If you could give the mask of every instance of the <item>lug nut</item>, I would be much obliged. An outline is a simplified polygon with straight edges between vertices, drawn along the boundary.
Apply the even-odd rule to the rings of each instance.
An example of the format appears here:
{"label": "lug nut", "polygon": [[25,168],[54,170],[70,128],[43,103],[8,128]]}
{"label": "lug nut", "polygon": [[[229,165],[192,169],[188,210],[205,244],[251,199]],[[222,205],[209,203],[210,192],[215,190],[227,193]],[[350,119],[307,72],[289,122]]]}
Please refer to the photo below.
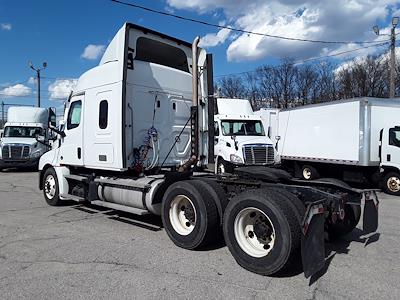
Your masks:
{"label": "lug nut", "polygon": [[249,231],[248,234],[249,237],[252,238],[254,237],[254,235],[253,231]]}
{"label": "lug nut", "polygon": [[190,227],[190,222],[186,222],[185,225],[188,227]]}
{"label": "lug nut", "polygon": [[181,206],[181,211],[184,211],[185,210],[185,206]]}

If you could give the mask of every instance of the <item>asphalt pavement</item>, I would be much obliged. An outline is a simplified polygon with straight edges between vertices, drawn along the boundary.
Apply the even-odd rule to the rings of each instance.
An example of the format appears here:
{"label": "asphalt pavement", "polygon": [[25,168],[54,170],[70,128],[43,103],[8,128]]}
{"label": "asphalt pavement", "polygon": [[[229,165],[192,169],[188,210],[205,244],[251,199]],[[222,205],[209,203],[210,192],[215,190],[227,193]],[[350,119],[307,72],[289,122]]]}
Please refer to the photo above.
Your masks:
{"label": "asphalt pavement", "polygon": [[356,228],[351,234],[327,246],[329,257],[325,268],[319,275],[307,280],[299,269],[279,277],[265,277],[250,273],[237,265],[223,242],[201,251],[190,251],[178,248],[169,239],[162,226],[160,218],[152,216],[140,217],[97,207],[87,207],[68,202],[64,206],[52,207],[45,203],[42,193],[38,188],[38,174],[34,172],[0,171],[0,299],[7,299],[400,299],[400,237],[399,228],[400,198],[380,193],[380,215],[379,234],[375,234],[367,242]]}

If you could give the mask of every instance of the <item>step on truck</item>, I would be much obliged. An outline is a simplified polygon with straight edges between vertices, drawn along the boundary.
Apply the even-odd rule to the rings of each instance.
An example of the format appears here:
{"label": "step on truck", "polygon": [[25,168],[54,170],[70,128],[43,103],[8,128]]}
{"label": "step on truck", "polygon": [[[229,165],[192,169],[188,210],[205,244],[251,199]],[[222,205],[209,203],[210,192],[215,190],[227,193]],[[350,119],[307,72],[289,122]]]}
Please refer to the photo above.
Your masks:
{"label": "step on truck", "polygon": [[214,134],[215,170],[217,174],[228,173],[232,173],[235,167],[252,166],[262,166],[273,165],[275,161],[275,154],[272,141],[266,134],[261,120],[261,116],[255,115],[248,99],[238,99],[218,98],[216,107],[217,111],[214,117]]}
{"label": "step on truck", "polygon": [[[51,131],[49,131],[49,126],[55,126],[56,118],[55,111],[51,108],[44,108],[19,106],[9,108],[7,114],[7,122],[5,123],[4,130],[1,136],[0,145],[0,170],[11,168],[28,168],[37,169],[40,156],[49,150],[51,147],[49,143],[53,136]],[[43,140],[37,140],[37,136],[41,136]]]}
{"label": "step on truck", "polygon": [[206,168],[214,160],[213,127],[214,105],[212,56],[198,46],[199,38],[190,43],[132,24],[125,24],[111,41],[98,66],[81,75],[75,89],[67,101],[63,131],[59,133],[52,150],[40,157],[40,186],[48,205],[58,205],[64,200],[73,200],[140,215],[151,214],[160,215],[166,232],[174,244],[185,249],[198,249],[223,238],[239,265],[255,273],[269,275],[284,271],[301,258],[306,276],[311,276],[325,265],[324,244],[325,230],[333,235],[342,235],[351,231],[358,223],[362,206],[364,210],[363,226],[366,233],[375,231],[377,227],[377,199],[375,191],[351,189],[343,184],[326,180],[307,182],[294,179],[284,171],[256,166],[237,168],[234,174],[217,176]]}
{"label": "step on truck", "polygon": [[291,170],[296,177],[308,180],[323,177],[334,177],[352,183],[366,183],[380,187],[388,194],[400,196],[400,101],[396,99],[384,99],[363,97],[282,110],[268,109],[263,109],[257,112],[262,118],[266,127],[271,130],[277,152],[277,160],[286,170]]}

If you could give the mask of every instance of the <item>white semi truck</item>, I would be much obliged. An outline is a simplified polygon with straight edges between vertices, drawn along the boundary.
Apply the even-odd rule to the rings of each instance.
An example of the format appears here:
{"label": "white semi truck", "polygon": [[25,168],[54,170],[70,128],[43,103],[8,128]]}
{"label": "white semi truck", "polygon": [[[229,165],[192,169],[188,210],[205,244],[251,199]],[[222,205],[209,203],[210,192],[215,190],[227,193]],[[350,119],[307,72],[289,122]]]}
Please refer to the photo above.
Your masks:
{"label": "white semi truck", "polygon": [[380,185],[388,194],[400,195],[400,101],[396,99],[357,98],[348,100],[325,103],[278,111],[272,109],[259,111],[266,125],[270,128],[276,142],[276,147],[281,164],[286,168],[293,170],[295,176],[305,179],[316,179],[320,177],[335,177],[350,182],[368,182]]}
{"label": "white semi truck", "polygon": [[120,29],[106,50],[98,66],[83,74],[68,101],[64,116],[64,127],[52,149],[41,157],[39,186],[48,205],[57,205],[68,199],[142,215],[150,213],[161,216],[166,233],[177,246],[187,249],[195,249],[224,238],[231,253],[239,264],[250,271],[265,275],[274,274],[290,267],[300,251],[305,275],[310,276],[325,266],[324,230],[337,235],[346,234],[356,226],[360,217],[361,206],[364,207],[364,232],[374,232],[377,227],[377,198],[374,191],[354,190],[343,185],[326,181],[306,182],[294,179],[285,171],[259,166],[236,168],[234,174],[216,175],[204,167],[214,160],[214,112],[212,56],[198,47],[199,37],[192,44],[130,23]]}
{"label": "white semi truck", "polygon": [[250,102],[246,99],[237,99],[217,98],[217,113],[214,117],[215,151],[215,157],[216,173],[221,174],[227,172],[232,173],[236,166],[261,165],[259,166],[273,165],[275,160],[273,144],[269,137],[266,136],[260,116],[254,114]]}
{"label": "white semi truck", "polygon": [[[37,169],[40,156],[50,149],[49,140],[51,134],[48,130],[50,125],[55,123],[55,112],[50,108],[22,107],[9,107],[7,115],[7,121],[4,127],[0,144],[0,170],[8,168],[33,168]],[[35,138],[42,135],[43,139],[39,141]]]}

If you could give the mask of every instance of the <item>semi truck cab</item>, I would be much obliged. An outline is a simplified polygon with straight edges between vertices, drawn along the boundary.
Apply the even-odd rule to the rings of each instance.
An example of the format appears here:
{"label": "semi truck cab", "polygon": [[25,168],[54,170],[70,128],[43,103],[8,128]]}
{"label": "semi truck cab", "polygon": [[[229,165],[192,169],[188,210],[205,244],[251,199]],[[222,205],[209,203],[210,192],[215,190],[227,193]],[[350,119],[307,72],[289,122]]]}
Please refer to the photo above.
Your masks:
{"label": "semi truck cab", "polygon": [[254,115],[250,102],[246,99],[234,99],[218,98],[217,101],[218,114],[214,115],[214,136],[215,170],[217,174],[228,173],[233,173],[235,167],[242,166],[265,166],[274,164],[275,158],[275,153],[272,142],[265,132],[260,115]]}
{"label": "semi truck cab", "polygon": [[[41,156],[51,148],[48,143],[51,134],[48,130],[50,122],[55,122],[55,113],[49,108],[17,107],[10,107],[8,111],[8,121],[5,125],[0,144],[0,169],[25,167],[28,168],[37,168]],[[38,136],[43,137],[42,141],[37,140]]]}

